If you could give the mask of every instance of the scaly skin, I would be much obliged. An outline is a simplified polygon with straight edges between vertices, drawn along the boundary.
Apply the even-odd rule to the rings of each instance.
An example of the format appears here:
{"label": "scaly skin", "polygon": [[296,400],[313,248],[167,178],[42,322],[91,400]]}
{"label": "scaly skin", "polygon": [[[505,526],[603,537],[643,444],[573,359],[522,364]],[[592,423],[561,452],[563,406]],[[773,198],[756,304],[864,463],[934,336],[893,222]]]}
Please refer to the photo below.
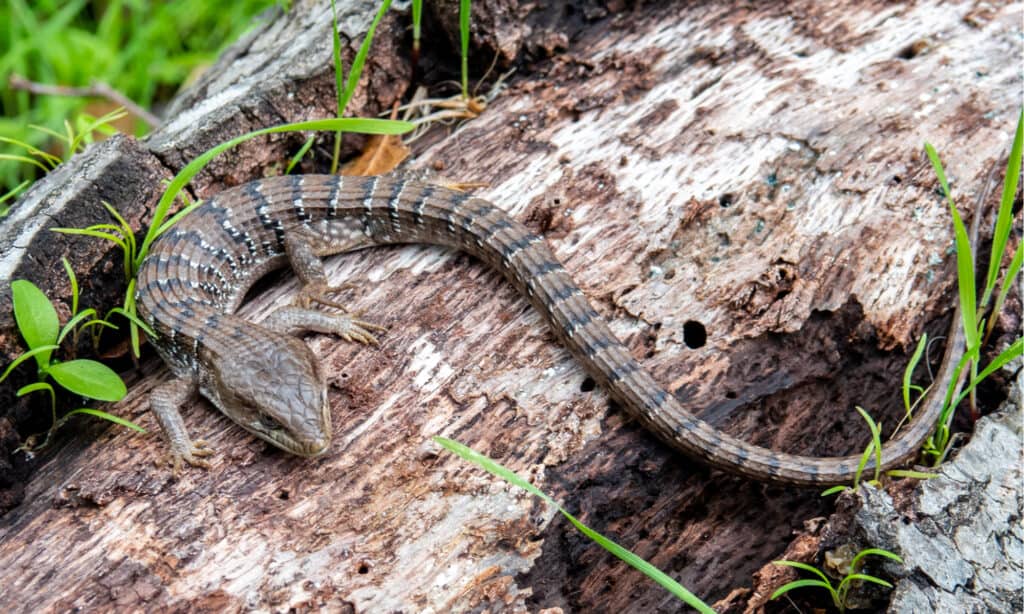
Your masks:
{"label": "scaly skin", "polygon": [[[811,457],[775,452],[728,436],[698,418],[655,382],[614,335],[543,241],[491,203],[440,186],[394,177],[349,177],[306,175],[263,179],[222,192],[195,210],[154,243],[138,275],[138,310],[159,335],[151,341],[178,378],[155,392],[152,405],[170,443],[173,462],[205,465],[206,444],[190,441],[176,407],[198,391],[243,428],[290,452],[310,457],[326,450],[330,441],[330,417],[323,377],[310,350],[290,333],[312,330],[334,333],[357,341],[374,342],[374,326],[346,315],[333,315],[308,308],[329,292],[320,257],[376,245],[406,243],[438,244],[464,250],[502,272],[544,317],[559,338],[602,386],[653,433],[675,448],[714,467],[759,480],[811,486],[852,482],[860,457]],[[955,316],[942,369],[913,422],[882,448],[882,468],[887,469],[912,459],[934,426],[961,347],[959,316]],[[232,315],[250,286],[262,275],[289,262],[306,285],[297,307],[283,308],[259,326]],[[873,471],[873,458],[864,471]]]}

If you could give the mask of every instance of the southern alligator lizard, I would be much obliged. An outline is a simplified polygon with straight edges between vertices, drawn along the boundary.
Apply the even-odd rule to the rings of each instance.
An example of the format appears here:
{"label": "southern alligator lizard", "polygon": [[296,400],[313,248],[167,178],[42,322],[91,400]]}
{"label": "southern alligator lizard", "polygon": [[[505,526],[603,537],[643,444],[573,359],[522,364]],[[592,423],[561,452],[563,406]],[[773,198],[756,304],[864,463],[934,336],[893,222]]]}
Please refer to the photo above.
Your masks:
{"label": "southern alligator lizard", "polygon": [[[852,481],[860,457],[810,457],[775,452],[726,435],[688,412],[676,398],[658,385],[614,335],[543,241],[492,203],[441,186],[393,177],[353,177],[302,175],[264,179],[226,190],[203,204],[155,242],[138,275],[138,310],[158,335],[151,341],[177,378],[155,389],[150,403],[169,442],[176,471],[182,461],[205,466],[210,451],[202,441],[191,442],[177,408],[198,391],[226,415],[257,436],[292,453],[310,457],[326,451],[332,437],[325,382],[312,352],[292,334],[306,330],[333,333],[356,341],[373,342],[375,327],[351,316],[312,309],[311,303],[331,303],[324,298],[329,290],[320,257],[381,244],[426,243],[460,248],[502,272],[545,318],[557,336],[601,385],[645,426],[670,445],[709,465],[756,479],[802,485],[838,484]],[[963,346],[956,315],[943,369],[913,422],[883,448],[882,465],[887,469],[912,459],[934,427],[953,368],[956,348]],[[290,262],[305,285],[297,305],[281,308],[259,326],[232,315],[253,283],[263,275]]]}

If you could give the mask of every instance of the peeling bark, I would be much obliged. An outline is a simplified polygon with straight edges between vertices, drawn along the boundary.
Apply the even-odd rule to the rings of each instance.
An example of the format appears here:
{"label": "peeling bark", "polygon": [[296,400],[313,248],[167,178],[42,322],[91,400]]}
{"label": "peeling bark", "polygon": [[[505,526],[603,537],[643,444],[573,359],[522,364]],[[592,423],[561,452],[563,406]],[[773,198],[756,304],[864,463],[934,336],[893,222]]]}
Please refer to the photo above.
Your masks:
{"label": "peeling bark", "polygon": [[[944,331],[955,295],[951,223],[920,145],[926,138],[941,151],[962,209],[972,206],[991,165],[1003,162],[1018,109],[1021,74],[1006,58],[1019,54],[1020,4],[981,8],[968,4],[647,4],[626,10],[611,2],[574,5],[553,22],[550,8],[524,16],[524,34],[515,44],[491,43],[500,33],[477,32],[478,39],[520,62],[520,69],[481,117],[418,147],[418,162],[457,180],[489,182],[481,193],[542,233],[635,356],[694,411],[737,436],[785,451],[838,455],[864,448],[868,435],[852,406],[861,404],[890,428],[902,414],[898,383],[910,349],[922,333]],[[711,603],[750,583],[751,573],[782,554],[794,530],[828,510],[818,493],[766,486],[712,472],[658,443],[608,402],[501,276],[466,256],[430,247],[376,249],[332,260],[330,275],[359,283],[347,298],[351,308],[389,327],[381,348],[361,348],[315,336],[309,341],[331,376],[335,444],[327,456],[307,461],[271,451],[201,402],[187,412],[186,424],[218,451],[210,471],[189,471],[178,481],[152,464],[165,452],[155,433],[143,438],[93,424],[44,458],[21,506],[0,519],[1,604],[20,608],[425,611],[520,611],[560,606],[564,611],[674,611],[680,608],[660,589],[580,536],[543,504],[440,451],[428,438],[444,434],[492,456],[562,500],[581,519],[654,563]],[[329,3],[300,4],[232,48],[203,81],[171,107],[168,129],[144,145],[171,169],[227,137],[265,125],[331,113]],[[405,17],[393,12],[379,31],[369,76],[356,98],[366,116],[404,94],[402,66]],[[224,157],[196,182],[201,196],[242,181],[285,159],[302,138],[261,140]],[[154,429],[145,397],[167,374],[150,360],[118,412]],[[296,283],[288,275],[243,307],[256,320],[291,298]],[[545,60],[530,41],[562,39],[568,47]],[[357,32],[373,14],[345,7],[347,33]]]}

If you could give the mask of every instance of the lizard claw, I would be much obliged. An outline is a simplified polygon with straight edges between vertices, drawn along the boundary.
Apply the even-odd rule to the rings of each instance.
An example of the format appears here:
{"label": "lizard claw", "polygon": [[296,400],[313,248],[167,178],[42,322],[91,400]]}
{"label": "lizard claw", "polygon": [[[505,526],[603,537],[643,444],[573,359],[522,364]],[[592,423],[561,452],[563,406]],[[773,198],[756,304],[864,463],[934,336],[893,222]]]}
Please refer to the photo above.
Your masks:
{"label": "lizard claw", "polygon": [[344,316],[336,319],[337,324],[337,328],[334,332],[341,338],[351,342],[357,342],[369,345],[379,346],[379,341],[373,332],[383,332],[387,328],[352,317]]}
{"label": "lizard claw", "polygon": [[180,477],[183,466],[183,461],[194,467],[198,467],[204,469],[210,469],[212,464],[203,457],[208,457],[214,454],[213,449],[209,447],[206,441],[202,440],[197,440],[192,443],[184,450],[173,450],[165,461],[171,466],[173,476],[176,478]]}

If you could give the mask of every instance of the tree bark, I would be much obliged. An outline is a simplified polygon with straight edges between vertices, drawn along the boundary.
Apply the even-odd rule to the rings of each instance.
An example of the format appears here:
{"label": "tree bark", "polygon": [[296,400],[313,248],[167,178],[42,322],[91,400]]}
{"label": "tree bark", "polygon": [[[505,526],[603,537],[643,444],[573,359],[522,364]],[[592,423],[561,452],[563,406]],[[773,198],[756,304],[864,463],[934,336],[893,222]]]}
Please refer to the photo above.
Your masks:
{"label": "tree bark", "polygon": [[[864,406],[890,430],[903,414],[899,385],[909,351],[924,332],[940,336],[948,326],[956,290],[950,214],[921,148],[926,138],[940,150],[962,212],[970,215],[992,165],[1004,164],[1021,92],[1019,24],[1022,6],[924,3],[656,3],[633,7],[588,2],[556,8],[494,3],[494,25],[519,17],[517,35],[476,31],[483,57],[514,58],[518,69],[481,117],[417,145],[417,162],[456,180],[488,182],[481,193],[542,234],[637,358],[692,410],[734,435],[777,449],[810,454],[847,454],[864,449],[869,435],[853,406]],[[675,611],[681,608],[661,589],[581,536],[546,505],[440,450],[429,437],[452,437],[502,462],[559,499],[584,522],[649,560],[710,603],[751,584],[751,573],[782,555],[793,531],[830,508],[818,493],[763,485],[710,471],[660,444],[612,404],[497,273],[467,256],[431,247],[369,250],[331,260],[331,279],[356,281],[348,305],[389,328],[380,348],[363,348],[317,336],[309,340],[330,378],[335,441],[328,455],[309,461],[269,450],[201,401],[186,411],[187,427],[217,450],[210,471],[189,470],[178,480],[154,464],[166,451],[156,433],[141,437],[93,423],[44,457],[21,505],[0,520],[0,605],[23,610],[188,610],[525,611]],[[140,146],[165,169],[176,169],[220,141],[263,126],[333,113],[329,2],[297,5],[228,50],[211,72],[169,108],[166,127]],[[411,71],[404,61],[406,16],[392,11],[379,28],[355,109],[368,116],[404,95]],[[204,197],[284,163],[302,137],[255,140],[218,159],[193,185]],[[146,395],[168,375],[152,357],[115,411],[155,431]],[[297,286],[290,276],[276,282],[241,310],[255,321],[291,299]],[[354,2],[340,7],[350,55],[376,7]],[[444,75],[452,56],[432,51],[423,59],[424,79]]]}

